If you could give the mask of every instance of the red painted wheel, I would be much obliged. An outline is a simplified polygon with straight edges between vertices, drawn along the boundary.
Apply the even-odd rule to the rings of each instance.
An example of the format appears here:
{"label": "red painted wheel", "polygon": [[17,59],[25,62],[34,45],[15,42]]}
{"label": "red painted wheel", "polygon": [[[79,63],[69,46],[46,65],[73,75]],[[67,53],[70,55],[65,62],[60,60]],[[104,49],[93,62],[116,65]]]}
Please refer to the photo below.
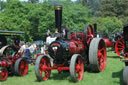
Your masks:
{"label": "red painted wheel", "polygon": [[70,73],[71,77],[74,82],[79,81],[83,79],[84,69],[84,63],[82,59],[82,56],[78,54],[74,54],[71,59],[70,66]]}
{"label": "red painted wheel", "polygon": [[93,67],[94,71],[99,71],[97,72],[101,71],[104,71],[106,66],[106,59],[107,61],[106,56],[106,48],[104,40],[100,38],[95,38],[91,41],[89,49],[89,63],[93,65],[94,65],[94,69]]}
{"label": "red painted wheel", "polygon": [[28,63],[25,58],[20,58],[16,61],[15,66],[15,68],[14,66],[16,74],[20,76],[25,76],[28,72]]}
{"label": "red painted wheel", "polygon": [[87,24],[84,30],[85,40],[85,41],[87,45],[88,46],[89,46],[91,41],[94,37],[94,31],[92,25],[88,24]]}
{"label": "red painted wheel", "polygon": [[115,50],[118,56],[120,56],[120,53],[123,52],[124,52],[124,40],[125,39],[121,38],[118,40],[117,41],[115,45]]}
{"label": "red painted wheel", "polygon": [[128,66],[126,66],[123,71],[123,79],[124,85],[128,85]]}
{"label": "red painted wheel", "polygon": [[6,80],[8,76],[8,72],[6,68],[0,68],[0,81],[2,81]]}
{"label": "red painted wheel", "polygon": [[38,57],[35,64],[35,73],[38,81],[44,80],[48,80],[50,76],[51,72],[51,70],[47,70],[47,67],[51,67],[50,58],[49,60],[48,56],[44,55],[40,56],[38,56]]}

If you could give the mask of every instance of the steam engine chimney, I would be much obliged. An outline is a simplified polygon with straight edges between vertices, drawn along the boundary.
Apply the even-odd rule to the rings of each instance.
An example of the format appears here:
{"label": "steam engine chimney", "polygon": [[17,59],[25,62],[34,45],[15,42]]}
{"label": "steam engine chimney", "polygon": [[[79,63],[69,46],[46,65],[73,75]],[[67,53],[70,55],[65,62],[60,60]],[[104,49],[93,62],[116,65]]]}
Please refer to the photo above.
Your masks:
{"label": "steam engine chimney", "polygon": [[61,33],[62,33],[61,27],[62,21],[62,5],[55,5],[55,17],[56,29],[58,29],[58,32]]}
{"label": "steam engine chimney", "polygon": [[97,34],[97,25],[98,24],[94,23],[94,35],[96,38]]}

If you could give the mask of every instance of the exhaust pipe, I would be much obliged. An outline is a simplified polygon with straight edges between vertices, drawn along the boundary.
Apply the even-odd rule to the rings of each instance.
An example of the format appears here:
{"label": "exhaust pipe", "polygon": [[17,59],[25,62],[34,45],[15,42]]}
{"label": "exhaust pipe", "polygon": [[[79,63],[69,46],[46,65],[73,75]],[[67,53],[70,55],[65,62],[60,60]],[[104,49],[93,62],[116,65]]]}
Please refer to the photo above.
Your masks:
{"label": "exhaust pipe", "polygon": [[62,5],[55,5],[54,9],[55,7],[55,18],[56,28],[60,34],[61,33],[62,33],[61,27],[62,21]]}
{"label": "exhaust pipe", "polygon": [[94,36],[97,37],[97,25],[98,24],[94,23]]}

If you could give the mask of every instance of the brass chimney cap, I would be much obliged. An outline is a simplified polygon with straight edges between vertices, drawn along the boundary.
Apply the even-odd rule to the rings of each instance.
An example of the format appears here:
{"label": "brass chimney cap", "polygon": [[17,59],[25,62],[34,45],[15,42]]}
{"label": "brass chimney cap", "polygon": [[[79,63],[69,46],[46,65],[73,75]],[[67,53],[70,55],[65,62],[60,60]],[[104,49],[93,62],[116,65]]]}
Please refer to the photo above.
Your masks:
{"label": "brass chimney cap", "polygon": [[62,10],[62,5],[56,5],[54,6],[55,10]]}

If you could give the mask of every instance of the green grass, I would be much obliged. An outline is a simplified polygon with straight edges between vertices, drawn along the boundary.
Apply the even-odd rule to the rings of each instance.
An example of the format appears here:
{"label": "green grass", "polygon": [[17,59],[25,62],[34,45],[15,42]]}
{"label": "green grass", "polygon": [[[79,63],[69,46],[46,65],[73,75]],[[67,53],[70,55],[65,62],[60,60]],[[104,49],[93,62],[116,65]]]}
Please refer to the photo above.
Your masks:
{"label": "green grass", "polygon": [[68,73],[64,73],[58,74],[58,72],[56,71],[52,71],[52,73],[49,80],[45,81],[38,82],[35,75],[34,71],[34,67],[33,65],[31,66],[30,64],[29,68],[29,71],[27,75],[23,77],[19,77],[14,75],[15,76],[9,76],[6,81],[2,82],[0,82],[0,85],[123,85],[122,82],[122,73],[124,66],[125,66],[123,62],[121,62],[119,56],[118,58],[116,54],[112,52],[108,52],[107,57],[107,64],[106,68],[104,72],[97,73],[91,72],[87,70],[84,73],[84,77],[82,81],[75,83],[71,82],[70,74]]}

